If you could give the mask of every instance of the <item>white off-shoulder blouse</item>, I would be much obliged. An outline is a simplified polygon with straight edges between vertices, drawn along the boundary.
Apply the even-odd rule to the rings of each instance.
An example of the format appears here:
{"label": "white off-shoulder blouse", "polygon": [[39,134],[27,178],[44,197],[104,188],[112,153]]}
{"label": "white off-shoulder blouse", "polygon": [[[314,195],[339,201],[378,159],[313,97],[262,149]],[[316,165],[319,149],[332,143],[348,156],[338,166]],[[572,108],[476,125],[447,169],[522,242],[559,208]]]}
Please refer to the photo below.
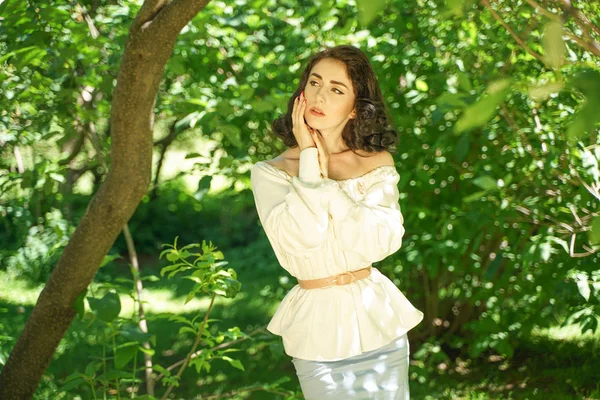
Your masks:
{"label": "white off-shoulder blouse", "polygon": [[[342,180],[322,178],[319,167],[317,147],[309,147],[300,152],[299,175],[294,177],[264,161],[255,162],[251,170],[251,185],[260,221],[281,266],[297,279],[316,279],[363,268],[396,252],[401,246],[404,233],[403,218],[399,204],[398,182],[400,177],[394,166],[388,165],[378,167],[359,177]],[[334,361],[350,357],[385,346],[417,325],[423,318],[423,313],[414,307],[389,278],[374,267],[369,277],[349,284],[316,289],[303,289],[297,284],[283,298],[267,327],[271,333],[281,336],[286,354],[301,359],[319,361]]]}

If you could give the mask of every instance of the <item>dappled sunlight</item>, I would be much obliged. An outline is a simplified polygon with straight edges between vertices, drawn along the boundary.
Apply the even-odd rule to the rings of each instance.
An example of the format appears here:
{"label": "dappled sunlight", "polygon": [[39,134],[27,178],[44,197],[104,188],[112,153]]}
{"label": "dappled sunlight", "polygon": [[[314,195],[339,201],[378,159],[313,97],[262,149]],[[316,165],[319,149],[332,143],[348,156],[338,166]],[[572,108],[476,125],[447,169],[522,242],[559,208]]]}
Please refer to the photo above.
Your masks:
{"label": "dappled sunlight", "polygon": [[[177,314],[188,313],[194,311],[206,310],[210,302],[210,297],[197,297],[184,304],[186,296],[182,296],[175,298],[172,291],[165,289],[144,289],[143,296],[145,302],[144,307],[145,311],[157,314],[160,313],[168,313]],[[120,316],[124,316],[129,315],[133,311],[134,303],[131,297],[124,295],[120,295],[122,308]],[[228,305],[236,301],[235,300],[222,297],[218,297],[214,300],[215,305]]]}
{"label": "dappled sunlight", "polygon": [[556,340],[570,340],[577,341],[589,339],[596,340],[600,339],[600,329],[594,333],[587,331],[584,333],[581,332],[581,327],[577,325],[569,325],[563,327],[559,326],[555,326],[547,328],[537,328],[532,331],[532,336],[545,337]]}
{"label": "dappled sunlight", "polygon": [[[143,289],[144,309],[147,313],[152,313],[156,314],[163,313],[181,314],[195,311],[206,310],[210,302],[210,297],[195,298],[186,304],[184,304],[186,296],[174,297],[173,291],[166,289]],[[17,305],[26,306],[34,306],[45,284],[32,287],[28,281],[22,279],[9,277],[7,273],[0,271],[0,280],[6,284],[0,285],[0,300]],[[118,316],[124,317],[128,317],[138,312],[134,308],[134,302],[132,298],[125,294],[119,294],[121,305],[121,311]],[[239,300],[220,297],[215,298],[215,305],[230,305]],[[91,312],[87,301],[84,303],[86,312]],[[91,296],[89,291],[87,297]]]}
{"label": "dappled sunlight", "polygon": [[33,286],[29,280],[13,277],[4,271],[0,271],[0,281],[4,283],[0,287],[0,300],[17,305],[28,306],[34,306],[39,295],[43,289],[44,284]]}

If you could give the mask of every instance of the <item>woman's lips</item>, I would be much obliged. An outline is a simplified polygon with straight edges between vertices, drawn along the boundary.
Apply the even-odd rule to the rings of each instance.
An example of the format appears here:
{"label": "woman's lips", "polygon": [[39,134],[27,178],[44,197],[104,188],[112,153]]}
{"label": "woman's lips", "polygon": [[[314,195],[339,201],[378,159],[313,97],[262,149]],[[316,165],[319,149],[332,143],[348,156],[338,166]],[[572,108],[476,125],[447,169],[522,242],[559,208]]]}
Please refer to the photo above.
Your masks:
{"label": "woman's lips", "polygon": [[316,112],[313,108],[312,110],[311,108],[310,113],[313,115],[317,117],[323,117],[326,116],[322,113]]}

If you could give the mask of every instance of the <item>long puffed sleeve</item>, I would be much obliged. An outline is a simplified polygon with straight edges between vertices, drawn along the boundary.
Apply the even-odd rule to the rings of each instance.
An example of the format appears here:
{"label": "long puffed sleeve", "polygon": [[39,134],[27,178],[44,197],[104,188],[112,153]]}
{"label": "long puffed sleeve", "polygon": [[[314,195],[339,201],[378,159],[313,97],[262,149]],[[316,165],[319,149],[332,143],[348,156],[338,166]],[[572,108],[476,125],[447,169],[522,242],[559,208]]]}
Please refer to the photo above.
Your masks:
{"label": "long puffed sleeve", "polygon": [[251,170],[251,185],[260,221],[270,241],[277,241],[283,251],[302,257],[309,257],[311,251],[319,249],[326,240],[329,226],[328,201],[327,196],[331,182],[326,182],[321,178],[318,162],[318,150],[314,147],[309,147],[300,152],[298,177],[292,177],[290,185],[287,181],[283,182],[281,176],[275,175],[259,162],[254,165]]}
{"label": "long puffed sleeve", "polygon": [[403,225],[404,219],[399,206],[399,197],[398,184],[400,177],[394,169],[386,169],[385,173],[378,177],[377,181],[373,182],[368,189],[363,200],[357,202],[333,184],[330,188],[331,192],[329,198],[329,211],[337,241],[342,249],[361,253],[366,258],[372,262],[380,261],[400,249],[405,230]]}

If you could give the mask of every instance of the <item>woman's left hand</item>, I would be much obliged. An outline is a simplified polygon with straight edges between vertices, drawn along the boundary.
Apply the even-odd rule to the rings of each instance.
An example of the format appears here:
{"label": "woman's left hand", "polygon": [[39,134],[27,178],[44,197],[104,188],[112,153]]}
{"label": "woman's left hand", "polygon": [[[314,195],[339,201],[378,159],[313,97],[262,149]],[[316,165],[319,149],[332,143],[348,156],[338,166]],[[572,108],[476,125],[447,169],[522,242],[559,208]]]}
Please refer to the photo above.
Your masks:
{"label": "woman's left hand", "polygon": [[318,151],[318,156],[321,173],[323,176],[323,178],[328,178],[328,174],[329,154],[325,144],[325,140],[324,139],[319,131],[312,128],[310,128],[311,134],[317,147]]}

